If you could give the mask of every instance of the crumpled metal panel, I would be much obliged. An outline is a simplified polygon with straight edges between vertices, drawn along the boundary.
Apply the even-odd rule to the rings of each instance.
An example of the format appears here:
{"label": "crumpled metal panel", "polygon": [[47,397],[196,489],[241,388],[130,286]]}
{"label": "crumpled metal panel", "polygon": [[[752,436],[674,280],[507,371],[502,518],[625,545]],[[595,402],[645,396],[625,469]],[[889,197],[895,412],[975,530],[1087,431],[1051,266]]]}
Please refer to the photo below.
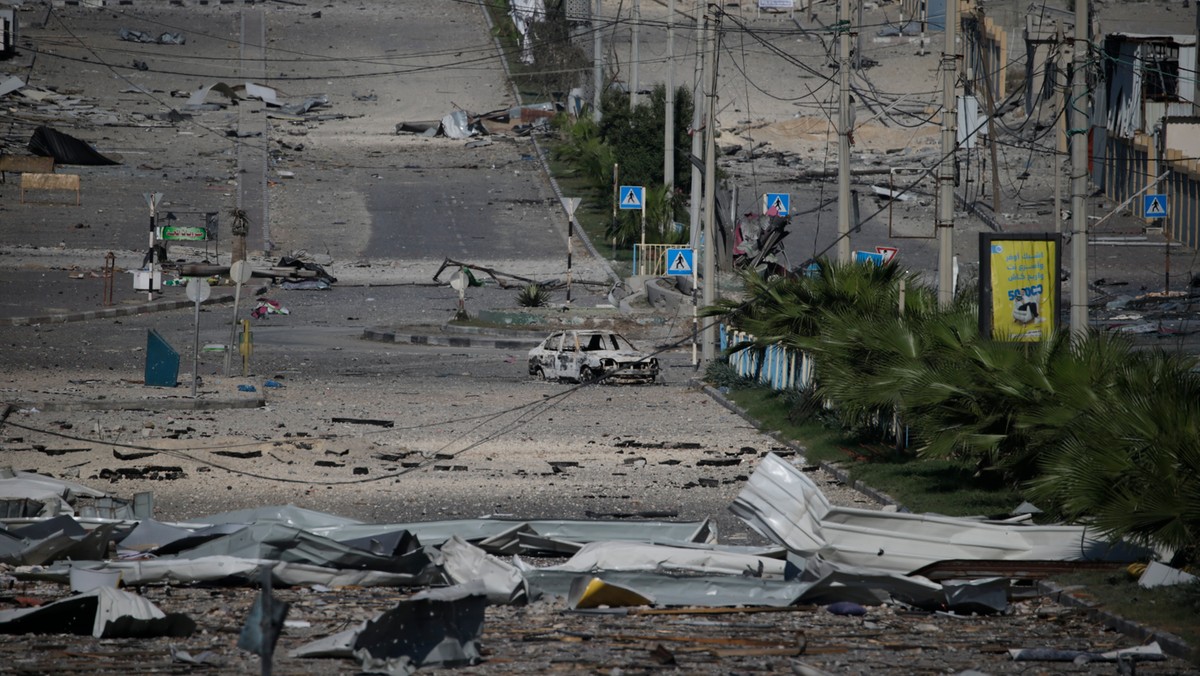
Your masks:
{"label": "crumpled metal panel", "polygon": [[329,587],[353,586],[374,587],[410,587],[445,583],[444,576],[432,569],[414,575],[367,570],[339,569],[313,565],[224,556],[212,556],[195,559],[156,559],[137,561],[82,561],[65,562],[35,570],[21,570],[15,574],[19,579],[52,581],[67,585],[71,565],[83,566],[93,570],[120,570],[123,583],[131,586],[167,582],[183,584],[202,583],[227,583],[250,584],[259,580],[263,567],[271,570],[273,584],[284,586],[305,586],[319,584]]}
{"label": "crumpled metal panel", "polygon": [[759,577],[783,578],[786,564],[784,560],[706,549],[689,549],[632,542],[611,541],[588,544],[566,562],[541,569],[576,572],[653,571],[665,573],[699,573]]}
{"label": "crumpled metal panel", "polygon": [[773,453],[764,458],[730,509],[764,536],[806,556],[819,555],[830,562],[876,570],[907,573],[937,561],[956,559],[1024,560],[1132,560],[1144,552],[1138,547],[1110,544],[1096,534],[1078,526],[1043,526],[988,522],[926,514],[891,513],[852,508],[832,507],[809,477]]}
{"label": "crumpled metal panel", "polygon": [[441,565],[447,577],[454,582],[460,584],[477,582],[481,588],[475,592],[486,596],[491,603],[504,605],[513,604],[523,604],[530,600],[526,582],[520,571],[513,565],[500,560],[495,557],[457,537],[453,537],[441,547]]}
{"label": "crumpled metal panel", "polygon": [[195,622],[183,614],[166,614],[148,600],[135,594],[115,589],[102,587],[38,607],[0,611],[0,633],[68,633],[80,635],[91,635],[97,638],[147,638],[161,636],[188,636],[195,630]]}

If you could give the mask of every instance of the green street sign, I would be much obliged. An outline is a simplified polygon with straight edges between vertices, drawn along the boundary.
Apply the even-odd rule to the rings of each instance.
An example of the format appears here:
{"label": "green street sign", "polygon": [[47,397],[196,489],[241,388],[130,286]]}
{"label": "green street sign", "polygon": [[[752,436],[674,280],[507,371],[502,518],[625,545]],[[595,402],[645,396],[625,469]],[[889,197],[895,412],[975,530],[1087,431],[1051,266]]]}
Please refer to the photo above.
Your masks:
{"label": "green street sign", "polygon": [[166,226],[158,228],[158,239],[166,241],[208,241],[208,230],[202,227],[184,226]]}

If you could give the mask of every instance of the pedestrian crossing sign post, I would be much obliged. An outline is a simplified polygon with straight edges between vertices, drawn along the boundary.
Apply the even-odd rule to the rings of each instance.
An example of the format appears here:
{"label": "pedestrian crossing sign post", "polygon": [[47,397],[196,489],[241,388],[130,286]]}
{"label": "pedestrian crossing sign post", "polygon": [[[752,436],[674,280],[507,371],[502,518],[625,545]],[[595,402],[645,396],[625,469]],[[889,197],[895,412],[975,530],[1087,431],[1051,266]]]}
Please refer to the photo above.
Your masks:
{"label": "pedestrian crossing sign post", "polygon": [[764,196],[764,212],[768,212],[774,209],[777,213],[775,214],[781,217],[789,215],[790,209],[790,193],[766,193]]}
{"label": "pedestrian crossing sign post", "polygon": [[635,248],[635,263],[639,258],[638,253],[643,254],[639,257],[643,262],[643,266],[636,266],[639,274],[644,274],[644,264],[645,258],[644,253],[646,241],[646,219],[644,186],[621,185],[618,191],[618,205],[621,210],[639,210],[641,214],[641,253]]}
{"label": "pedestrian crossing sign post", "polygon": [[695,251],[690,248],[668,248],[666,252],[667,275],[693,275],[695,271],[694,260]]}
{"label": "pedestrian crossing sign post", "polygon": [[1167,218],[1167,206],[1166,196],[1162,194],[1148,194],[1144,196],[1143,204],[1144,206],[1144,217],[1149,219],[1152,218]]}
{"label": "pedestrian crossing sign post", "polygon": [[639,210],[644,209],[644,186],[620,186],[619,193],[619,207],[623,210]]}

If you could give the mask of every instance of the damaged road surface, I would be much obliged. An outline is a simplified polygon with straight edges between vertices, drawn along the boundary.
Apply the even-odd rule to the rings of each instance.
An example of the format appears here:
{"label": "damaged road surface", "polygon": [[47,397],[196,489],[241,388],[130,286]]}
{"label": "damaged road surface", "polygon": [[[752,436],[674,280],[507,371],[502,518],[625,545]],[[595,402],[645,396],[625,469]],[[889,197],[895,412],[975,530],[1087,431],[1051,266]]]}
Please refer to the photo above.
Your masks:
{"label": "damaged road surface", "polygon": [[[1025,673],[1031,660],[1056,673],[1101,673],[1115,662],[1145,674],[1189,674],[1187,664],[1120,634],[1098,633],[1084,612],[1059,605],[1004,577],[938,581],[898,571],[916,560],[906,555],[889,565],[856,565],[854,536],[829,537],[829,523],[852,524],[847,515],[906,518],[911,515],[833,509],[815,484],[781,456],[766,454],[736,501],[735,509],[777,544],[723,544],[713,522],[485,518],[381,524],[288,506],[240,510],[169,524],[145,517],[116,519],[70,515],[13,519],[0,538],[0,634],[0,657],[14,673],[137,673],[150,671],[252,673],[267,659],[278,673],[410,673],[422,667],[461,667],[491,673],[543,673],[565,669],[596,672],[676,669],[686,673],[766,672],[771,673]],[[944,540],[1005,541],[1022,533],[980,533],[977,520],[938,518]],[[47,510],[73,512],[78,485],[43,477],[38,485],[64,502],[47,501]],[[1107,547],[1089,553],[1108,562],[1124,553]],[[1038,533],[1040,527],[1010,524],[1005,529]],[[783,522],[794,524],[794,533],[780,537]],[[1042,557],[1055,552],[1034,548],[1026,553]]]}

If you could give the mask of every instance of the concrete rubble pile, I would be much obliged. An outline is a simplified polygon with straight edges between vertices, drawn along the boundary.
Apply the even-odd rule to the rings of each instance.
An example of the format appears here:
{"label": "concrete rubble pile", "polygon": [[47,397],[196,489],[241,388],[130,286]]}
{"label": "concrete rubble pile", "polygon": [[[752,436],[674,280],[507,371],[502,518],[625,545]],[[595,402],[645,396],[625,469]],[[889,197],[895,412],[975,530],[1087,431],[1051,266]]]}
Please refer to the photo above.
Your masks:
{"label": "concrete rubble pile", "polygon": [[[721,544],[712,521],[536,520],[489,518],[376,525],[288,505],[216,514],[185,523],[161,523],[148,516],[145,496],[124,511],[78,513],[75,502],[113,497],[76,484],[27,473],[0,480],[0,504],[9,516],[0,535],[0,569],[10,581],[58,583],[74,594],[37,607],[0,610],[0,633],[75,633],[99,638],[189,636],[196,625],[192,617],[160,608],[130,590],[162,587],[260,586],[263,591],[238,645],[266,657],[285,620],[287,604],[270,601],[272,587],[419,589],[371,619],[291,650],[289,657],[332,657],[355,660],[364,671],[405,674],[420,666],[476,664],[486,659],[480,643],[487,606],[523,606],[555,598],[571,612],[612,612],[642,608],[790,608],[815,604],[838,614],[861,615],[867,606],[886,605],[969,616],[1005,613],[1009,608],[1013,581],[1003,577],[934,581],[911,571],[946,559],[1009,561],[1129,560],[1147,553],[1132,547],[1111,545],[1080,526],[1033,526],[1017,520],[1000,522],[833,507],[810,479],[780,456],[768,454],[730,508],[774,544],[755,546]],[[1161,652],[1139,652],[1137,659],[1161,659]]]}

